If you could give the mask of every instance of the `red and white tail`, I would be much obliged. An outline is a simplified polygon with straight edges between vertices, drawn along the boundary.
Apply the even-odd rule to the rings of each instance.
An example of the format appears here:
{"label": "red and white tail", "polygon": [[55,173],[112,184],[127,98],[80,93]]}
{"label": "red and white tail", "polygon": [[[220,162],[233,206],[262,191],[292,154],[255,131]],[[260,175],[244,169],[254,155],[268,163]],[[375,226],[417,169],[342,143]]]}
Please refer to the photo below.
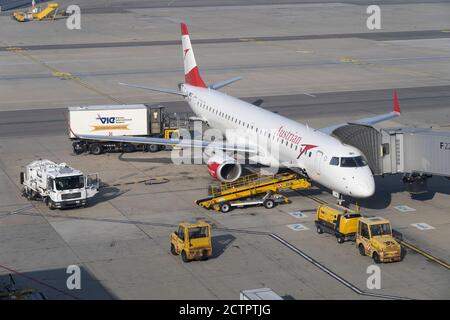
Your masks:
{"label": "red and white tail", "polygon": [[196,63],[191,43],[187,26],[185,23],[181,23],[182,44],[183,52],[184,67],[185,77],[185,82],[190,85],[200,87],[207,87],[200,75],[198,67]]}

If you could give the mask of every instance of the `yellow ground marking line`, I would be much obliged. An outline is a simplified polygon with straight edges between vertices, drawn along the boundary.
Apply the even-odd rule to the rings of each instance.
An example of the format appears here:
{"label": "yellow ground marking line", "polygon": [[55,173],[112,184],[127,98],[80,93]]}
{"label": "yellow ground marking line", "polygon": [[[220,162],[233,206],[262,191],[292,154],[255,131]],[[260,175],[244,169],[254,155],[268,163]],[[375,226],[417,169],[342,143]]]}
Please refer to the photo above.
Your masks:
{"label": "yellow ground marking line", "polygon": [[337,60],[339,61],[339,62],[355,64],[356,65],[369,65],[374,66],[374,64],[367,62],[362,61],[357,59],[349,58],[342,58]]}
{"label": "yellow ground marking line", "polygon": [[21,55],[26,58],[42,66],[51,71],[52,76],[58,77],[63,80],[71,80],[83,87],[97,94],[115,102],[121,104],[125,104],[124,102],[108,94],[101,91],[93,86],[82,80],[78,77],[74,76],[70,73],[61,71],[54,67],[36,58],[28,52],[24,48],[16,47],[11,47],[6,49],[7,50]]}
{"label": "yellow ground marking line", "polygon": [[312,50],[295,50],[296,53],[300,53],[305,54],[314,53],[314,51]]}
{"label": "yellow ground marking line", "polygon": [[450,265],[444,261],[430,254],[411,244],[403,240],[399,240],[400,244],[401,244],[416,252],[429,259],[448,269],[450,269]]}

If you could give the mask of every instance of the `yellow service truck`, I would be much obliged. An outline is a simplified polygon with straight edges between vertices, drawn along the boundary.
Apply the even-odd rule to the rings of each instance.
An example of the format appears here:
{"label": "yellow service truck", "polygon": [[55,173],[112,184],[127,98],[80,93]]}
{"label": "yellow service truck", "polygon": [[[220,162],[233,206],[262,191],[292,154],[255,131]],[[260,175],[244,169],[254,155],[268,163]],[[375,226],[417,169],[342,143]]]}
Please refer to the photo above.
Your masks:
{"label": "yellow service truck", "polygon": [[212,245],[210,232],[211,228],[209,224],[203,221],[199,221],[195,223],[180,223],[177,230],[171,234],[170,238],[171,244],[170,252],[174,255],[181,255],[183,262],[188,262],[192,260],[205,260],[212,256]]}
{"label": "yellow service truck", "polygon": [[369,218],[363,218],[359,219],[357,232],[356,235],[356,245],[361,255],[372,257],[375,263],[386,262],[396,262],[401,260],[402,256],[402,249],[400,244],[394,239],[390,222],[388,220],[381,217],[371,217]]}
{"label": "yellow service truck", "polygon": [[368,256],[372,258],[375,263],[401,261],[403,252],[401,246],[393,237],[391,225],[387,219],[380,217],[363,217],[360,213],[344,207],[336,205],[320,205],[317,209],[316,213],[315,224],[319,235],[325,232],[336,236],[338,244],[347,241],[356,241],[356,246],[362,256]]}
{"label": "yellow service truck", "polygon": [[346,241],[355,240],[355,238],[358,226],[358,222],[362,215],[347,208],[336,205],[335,206],[329,205],[320,205],[317,209],[315,222],[317,233],[321,234],[325,232],[336,236],[337,242],[341,244]]}

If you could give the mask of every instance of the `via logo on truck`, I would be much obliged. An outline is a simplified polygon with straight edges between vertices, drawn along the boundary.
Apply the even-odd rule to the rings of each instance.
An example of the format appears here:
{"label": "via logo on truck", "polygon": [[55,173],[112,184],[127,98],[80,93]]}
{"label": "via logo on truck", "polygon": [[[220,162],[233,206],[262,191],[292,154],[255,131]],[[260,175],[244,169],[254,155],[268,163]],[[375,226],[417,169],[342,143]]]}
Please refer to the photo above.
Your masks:
{"label": "via logo on truck", "polygon": [[[99,114],[97,114],[97,116],[96,120],[100,121],[102,125],[92,125],[93,129],[91,131],[117,130],[131,130],[127,127],[130,125],[125,123],[133,120],[128,118],[111,116],[112,117],[103,117]],[[113,134],[108,134],[111,135]]]}
{"label": "via logo on truck", "polygon": [[116,122],[116,117],[101,117],[99,113],[98,116],[96,119],[100,121],[103,124],[115,124]]}

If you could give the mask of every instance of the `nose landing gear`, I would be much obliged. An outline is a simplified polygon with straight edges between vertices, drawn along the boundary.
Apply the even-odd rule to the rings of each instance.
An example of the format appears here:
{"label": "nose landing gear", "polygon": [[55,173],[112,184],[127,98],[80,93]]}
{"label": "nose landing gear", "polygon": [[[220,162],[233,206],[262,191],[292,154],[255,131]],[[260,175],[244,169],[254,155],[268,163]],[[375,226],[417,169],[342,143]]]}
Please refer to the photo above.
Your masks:
{"label": "nose landing gear", "polygon": [[345,201],[345,198],[344,200],[343,195],[338,192],[333,190],[332,193],[332,194],[337,200],[337,204],[341,206],[343,206],[343,205]]}

